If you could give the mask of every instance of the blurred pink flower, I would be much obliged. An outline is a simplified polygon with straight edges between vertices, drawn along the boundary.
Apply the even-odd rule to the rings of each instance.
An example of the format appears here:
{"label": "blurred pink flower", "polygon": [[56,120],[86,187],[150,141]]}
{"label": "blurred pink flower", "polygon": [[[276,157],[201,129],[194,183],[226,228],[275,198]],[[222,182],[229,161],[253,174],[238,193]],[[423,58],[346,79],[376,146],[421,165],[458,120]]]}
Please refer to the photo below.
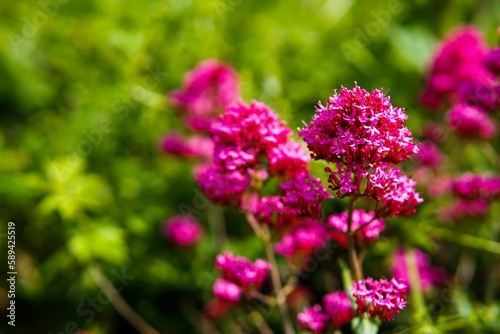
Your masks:
{"label": "blurred pink flower", "polygon": [[189,138],[186,138],[175,132],[171,132],[162,139],[161,143],[161,147],[164,152],[172,155],[186,158],[187,157],[193,157],[205,159],[211,159],[213,154],[213,147],[214,145],[211,139],[200,135],[195,135]]}
{"label": "blurred pink flower", "polygon": [[500,77],[500,47],[498,47],[494,49],[489,51],[486,55],[483,61],[486,68],[496,75]]}
{"label": "blurred pink flower", "polygon": [[275,244],[276,253],[283,255],[293,261],[295,260],[300,263],[303,258],[311,254],[314,250],[322,247],[326,244],[328,237],[326,226],[318,221],[311,219],[304,219],[304,221],[297,225],[293,225],[286,230],[281,241]]}
{"label": "blurred pink flower", "polygon": [[270,267],[269,263],[261,259],[257,259],[253,264],[246,258],[239,256],[235,256],[227,252],[217,256],[215,265],[219,270],[223,279],[218,279],[214,286],[214,292],[218,297],[233,301],[237,301],[240,297],[241,293],[248,289],[255,288],[260,288],[268,274]]}
{"label": "blurred pink flower", "polygon": [[[361,228],[354,236],[356,244],[365,246],[379,238],[380,233],[385,229],[385,224],[381,218],[374,219],[375,215],[374,212],[367,212],[363,210],[358,210],[354,209],[352,215],[352,220],[351,231],[355,231]],[[330,234],[330,238],[334,241],[340,244],[343,248],[347,249],[347,235],[345,234],[348,230],[348,212],[344,212],[337,215],[331,215],[328,219],[328,224],[336,230],[336,231],[331,230]],[[362,228],[361,227],[369,222],[369,224]]]}
{"label": "blurred pink flower", "polygon": [[209,199],[215,203],[229,205],[240,205],[241,203],[243,194],[250,185],[250,180],[249,176],[237,170],[235,171],[225,171],[214,165],[206,166],[206,165],[196,170],[196,178],[204,195]]}
{"label": "blurred pink flower", "polygon": [[323,302],[325,313],[330,316],[331,319],[335,328],[340,328],[345,324],[350,323],[355,316],[355,312],[352,306],[351,301],[348,296],[346,292],[342,291],[338,291],[325,295],[323,298]]}
{"label": "blurred pink flower", "polygon": [[474,200],[475,199],[483,199],[490,200],[500,198],[500,176],[493,176],[469,173],[465,173],[451,181],[451,191],[457,196],[464,199]]}
{"label": "blurred pink flower", "polygon": [[449,125],[461,136],[468,138],[472,138],[489,139],[495,136],[496,132],[495,124],[485,112],[477,107],[461,104],[460,104],[453,107],[448,114],[447,120]]}
{"label": "blurred pink flower", "polygon": [[492,74],[487,70],[483,64],[483,59],[487,52],[487,46],[483,39],[482,34],[473,27],[467,26],[458,29],[446,37],[441,44],[438,52],[433,61],[432,67],[427,86],[422,95],[422,103],[428,107],[432,108],[436,108],[440,106],[444,100],[454,98],[458,91],[458,87],[465,82],[480,82],[487,84],[493,80]]}
{"label": "blurred pink flower", "polygon": [[213,287],[213,291],[216,296],[225,300],[234,302],[238,301],[241,296],[242,292],[242,288],[236,284],[230,281],[223,279],[217,279]]}
{"label": "blurred pink flower", "polygon": [[169,94],[171,104],[175,107],[184,110],[190,116],[199,116],[204,117],[209,116],[213,116],[223,111],[225,106],[235,101],[239,95],[238,80],[235,71],[229,66],[221,62],[214,60],[204,60],[184,76],[183,85],[179,90],[174,91]]}
{"label": "blurred pink flower", "polygon": [[323,313],[320,305],[314,305],[314,306],[306,308],[300,313],[297,315],[298,323],[299,321],[299,326],[303,329],[309,330],[316,334],[320,334],[326,326],[329,316]]}
{"label": "blurred pink flower", "polygon": [[438,168],[443,160],[443,155],[437,146],[433,142],[427,141],[423,141],[419,146],[419,151],[416,155],[416,159],[419,161],[422,166],[428,166],[434,168]]}
{"label": "blurred pink flower", "polygon": [[[417,266],[420,279],[420,285],[423,290],[429,290],[435,285],[443,283],[446,277],[446,273],[444,269],[435,267],[431,267],[431,262],[430,257],[419,249],[415,249],[416,265]],[[392,269],[394,277],[398,279],[398,281],[405,283],[410,287],[408,268],[406,262],[405,252],[403,248],[398,248],[394,255]]]}
{"label": "blurred pink flower", "polygon": [[166,237],[173,243],[180,246],[189,246],[194,244],[200,239],[203,234],[203,231],[201,226],[193,216],[189,215],[179,215],[171,218],[164,223],[163,229]]}

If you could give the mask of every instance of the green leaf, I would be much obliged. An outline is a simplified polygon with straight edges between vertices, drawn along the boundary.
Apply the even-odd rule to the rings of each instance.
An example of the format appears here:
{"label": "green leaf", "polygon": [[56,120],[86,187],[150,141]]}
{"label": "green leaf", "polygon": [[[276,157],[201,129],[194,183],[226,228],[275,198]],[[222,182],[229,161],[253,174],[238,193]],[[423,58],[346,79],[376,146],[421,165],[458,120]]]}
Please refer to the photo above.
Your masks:
{"label": "green leaf", "polygon": [[379,326],[379,322],[376,320],[368,318],[361,317],[357,317],[352,320],[352,329],[354,333],[359,334],[374,334],[378,333]]}

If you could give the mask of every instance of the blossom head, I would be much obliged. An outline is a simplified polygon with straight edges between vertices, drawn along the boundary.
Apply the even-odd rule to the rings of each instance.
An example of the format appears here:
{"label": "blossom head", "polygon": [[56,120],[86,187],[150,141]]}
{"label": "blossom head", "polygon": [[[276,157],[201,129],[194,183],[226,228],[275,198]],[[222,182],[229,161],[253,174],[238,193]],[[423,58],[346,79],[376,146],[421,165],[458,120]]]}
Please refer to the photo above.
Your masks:
{"label": "blossom head", "polygon": [[222,111],[225,106],[236,100],[239,94],[238,81],[235,71],[229,66],[221,62],[213,60],[205,60],[200,63],[191,71],[186,74],[183,81],[183,85],[180,89],[170,93],[170,102],[175,107],[186,111],[189,116],[207,116],[214,115]]}
{"label": "blossom head", "polygon": [[329,316],[323,313],[320,305],[314,305],[314,306],[306,308],[302,312],[297,315],[297,320],[298,318],[299,325],[302,329],[309,330],[316,334],[320,334],[326,326]]}
{"label": "blossom head", "polygon": [[355,313],[350,300],[346,292],[342,291],[332,293],[328,294],[323,297],[323,302],[325,313],[330,317],[335,328],[339,328],[346,324],[351,322],[355,315]]}
{"label": "blossom head", "polygon": [[305,217],[318,218],[321,213],[321,207],[324,200],[331,197],[324,187],[320,179],[310,175],[308,171],[304,171],[291,178],[286,182],[281,185],[281,193],[284,205],[289,208],[290,212],[299,217]]}
{"label": "blossom head", "polygon": [[292,131],[287,127],[285,122],[280,120],[275,112],[264,104],[253,100],[249,106],[240,101],[237,102],[226,107],[225,113],[219,117],[218,121],[214,123],[210,131],[216,147],[228,147],[235,148],[257,157],[261,154],[266,154],[279,145],[287,142],[288,138]]}
{"label": "blossom head", "polygon": [[283,255],[292,260],[295,260],[300,263],[303,258],[311,254],[316,249],[323,247],[327,241],[327,233],[326,226],[318,221],[311,219],[305,219],[300,225],[294,225],[288,228],[285,232],[282,240],[275,245],[276,253]]}
{"label": "blossom head", "polygon": [[[446,277],[446,273],[442,268],[432,267],[430,257],[419,249],[415,249],[415,257],[419,275],[421,288],[424,290],[429,290],[435,285],[443,283],[443,282]],[[403,248],[399,248],[394,255],[392,269],[394,277],[406,284],[410,287],[410,283],[405,253]]]}
{"label": "blossom head", "polygon": [[483,110],[474,106],[459,104],[452,108],[448,114],[448,124],[461,136],[467,138],[489,139],[495,136],[496,130],[495,124]]}
{"label": "blossom head", "polygon": [[394,317],[401,312],[399,311],[403,309],[407,306],[406,297],[407,285],[397,281],[394,277],[390,282],[383,278],[379,280],[375,280],[369,277],[363,280],[354,281],[351,290],[357,305],[357,311],[359,314],[363,313],[367,313],[373,318],[378,317],[384,321],[394,321]]}
{"label": "blossom head", "polygon": [[356,165],[366,169],[370,166],[376,166],[379,162],[401,163],[419,150],[413,142],[411,132],[403,125],[407,117],[403,109],[393,107],[389,98],[380,90],[374,90],[370,93],[356,85],[352,90],[342,87],[339,93],[335,92],[328,100],[326,106],[319,104],[312,122],[301,130],[299,134],[307,144],[313,158],[317,160],[324,160],[335,163],[341,163],[347,166]]}
{"label": "blossom head", "polygon": [[500,76],[500,47],[494,49],[489,51],[485,56],[483,60],[483,62],[487,69],[493,73],[498,76]]}
{"label": "blossom head", "polygon": [[288,142],[273,148],[268,152],[269,165],[269,169],[272,174],[283,175],[293,176],[308,169],[310,157],[305,153],[300,144],[290,139]]}
{"label": "blossom head", "polygon": [[388,166],[383,166],[386,168],[377,168],[372,174],[368,174],[367,179],[368,179],[366,187],[364,191],[364,195],[380,202],[379,208],[377,215],[381,217],[399,215],[413,215],[416,211],[416,206],[424,201],[415,190],[416,182],[405,175],[401,174],[400,170],[396,168],[391,168]]}
{"label": "blossom head", "polygon": [[500,177],[475,174],[471,173],[466,173],[459,177],[458,177],[451,181],[451,192],[460,198],[470,200],[475,200],[479,199],[490,200],[500,198]]}
{"label": "blossom head", "polygon": [[441,208],[438,212],[437,217],[439,221],[444,222],[454,221],[459,220],[465,217],[478,217],[484,215],[488,211],[489,205],[488,201],[483,199],[458,199],[450,205],[446,207]]}
{"label": "blossom head", "polygon": [[181,246],[189,246],[194,244],[203,236],[203,231],[200,225],[194,217],[190,215],[179,215],[173,217],[166,221],[163,227],[165,235],[173,244]]}
{"label": "blossom head", "polygon": [[224,279],[233,283],[242,289],[246,289],[252,287],[259,288],[262,284],[267,275],[267,273],[270,268],[270,264],[261,259],[257,259],[253,264],[246,258],[239,256],[235,256],[229,253],[216,256],[216,262],[215,266],[219,269]]}
{"label": "blossom head", "polygon": [[416,155],[416,158],[421,165],[422,166],[428,166],[433,168],[437,168],[440,166],[443,159],[443,155],[437,146],[433,143],[429,141],[424,141],[419,147],[419,151]]}
{"label": "blossom head", "polygon": [[233,171],[226,171],[214,165],[209,166],[205,166],[198,171],[196,177],[201,189],[205,196],[215,203],[229,205],[240,205],[244,193],[250,185],[250,176],[237,170]]}
{"label": "blossom head", "polygon": [[441,45],[439,50],[433,62],[431,71],[427,86],[422,96],[422,103],[431,108],[436,108],[440,106],[445,99],[452,97],[456,94],[459,86],[465,82],[488,81],[492,80],[492,74],[483,66],[483,59],[487,51],[487,47],[480,32],[472,27],[464,27],[447,36]]}
{"label": "blossom head", "polygon": [[189,138],[186,138],[177,133],[173,132],[167,135],[162,139],[161,143],[161,147],[164,152],[172,155],[184,158],[193,157],[207,159],[211,159],[213,152],[213,143],[211,139],[203,136],[196,135]]}
{"label": "blossom head", "polygon": [[[377,239],[385,227],[383,220],[379,218],[375,219],[375,213],[355,209],[352,213],[351,231],[360,230],[355,233],[355,242],[359,245],[365,246]],[[343,248],[347,249],[348,216],[348,212],[344,212],[337,215],[331,215],[328,219],[328,223],[335,231],[330,232],[330,238],[334,241],[340,244]]]}
{"label": "blossom head", "polygon": [[242,292],[242,288],[236,284],[230,281],[223,279],[218,279],[213,286],[213,291],[216,296],[224,300],[235,302],[239,300],[241,296]]}

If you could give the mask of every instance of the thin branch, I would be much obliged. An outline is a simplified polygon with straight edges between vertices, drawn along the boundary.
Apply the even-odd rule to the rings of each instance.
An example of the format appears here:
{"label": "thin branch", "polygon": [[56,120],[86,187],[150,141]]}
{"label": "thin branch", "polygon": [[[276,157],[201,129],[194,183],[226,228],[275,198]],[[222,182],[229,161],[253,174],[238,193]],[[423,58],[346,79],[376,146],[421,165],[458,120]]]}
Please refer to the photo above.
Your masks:
{"label": "thin branch", "polygon": [[119,292],[102,272],[99,266],[94,264],[89,267],[89,274],[96,284],[107,297],[118,313],[125,319],[141,334],[161,334],[149,324],[137,313],[130,306],[122,297]]}

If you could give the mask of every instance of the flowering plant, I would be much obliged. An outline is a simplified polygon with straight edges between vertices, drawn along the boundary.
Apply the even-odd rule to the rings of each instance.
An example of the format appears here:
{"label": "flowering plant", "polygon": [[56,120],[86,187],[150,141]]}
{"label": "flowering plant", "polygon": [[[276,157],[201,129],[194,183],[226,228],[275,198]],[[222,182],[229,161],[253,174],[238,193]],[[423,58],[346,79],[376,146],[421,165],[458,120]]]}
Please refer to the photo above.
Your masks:
{"label": "flowering plant", "polygon": [[[395,239],[392,266],[393,277],[372,270],[368,276],[364,274],[365,260],[379,240],[406,223],[394,219],[413,216],[424,201],[423,196],[442,193],[448,189],[457,199],[453,207],[443,209],[437,216],[448,221],[467,215],[482,215],[488,210],[489,203],[500,198],[499,177],[470,173],[449,179],[445,184],[437,180],[446,157],[436,142],[418,143],[405,123],[409,117],[405,109],[394,106],[382,89],[364,90],[356,82],[352,88],[342,87],[317,106],[311,121],[304,123],[297,133],[304,143],[292,138],[293,132],[274,110],[259,101],[244,102],[239,98],[235,73],[228,65],[213,61],[204,61],[185,77],[185,86],[171,94],[172,105],[180,111],[187,128],[195,132],[190,139],[183,139],[177,134],[168,135],[161,145],[166,152],[185,158],[195,157],[198,163],[192,172],[202,192],[213,205],[230,207],[244,217],[262,245],[261,253],[265,258],[250,259],[227,251],[216,256],[215,266],[220,272],[211,289],[216,297],[206,305],[205,317],[215,323],[223,321],[233,309],[244,309],[249,305],[259,310],[265,305],[278,310],[282,333],[291,334],[300,329],[318,334],[344,330],[350,326],[353,333],[376,333],[384,323],[391,322],[409,305],[422,319],[424,327],[432,322],[422,305],[424,294],[432,293],[433,288],[444,283],[448,274],[445,269],[432,265],[430,257],[411,242],[403,245]],[[444,44],[432,67],[431,78],[422,98],[424,104],[432,108],[451,100],[453,105],[447,117],[448,126],[458,135],[467,140],[483,140],[496,136],[496,124],[488,115],[500,105],[500,99],[490,94],[474,100],[473,91],[497,91],[498,50],[488,51],[473,28],[466,28]],[[335,264],[333,274],[338,276],[317,304],[306,286],[310,263],[322,250],[328,253],[320,260]],[[165,228],[170,240],[180,245],[192,245],[202,233],[189,216]],[[417,180],[421,182],[424,171],[434,173],[437,182],[417,191]],[[271,331],[267,319],[261,311],[254,324],[262,333]],[[324,165],[324,173],[314,174],[312,168],[316,162]],[[193,126],[192,117],[202,119],[205,126]],[[423,137],[432,137],[433,130],[424,130]],[[407,175],[408,170],[414,172],[416,180]],[[456,63],[457,70],[448,66]]]}

